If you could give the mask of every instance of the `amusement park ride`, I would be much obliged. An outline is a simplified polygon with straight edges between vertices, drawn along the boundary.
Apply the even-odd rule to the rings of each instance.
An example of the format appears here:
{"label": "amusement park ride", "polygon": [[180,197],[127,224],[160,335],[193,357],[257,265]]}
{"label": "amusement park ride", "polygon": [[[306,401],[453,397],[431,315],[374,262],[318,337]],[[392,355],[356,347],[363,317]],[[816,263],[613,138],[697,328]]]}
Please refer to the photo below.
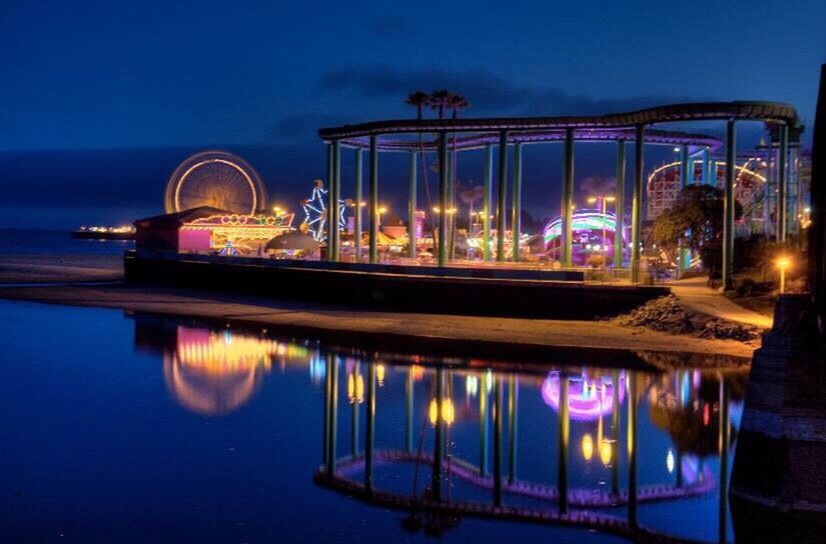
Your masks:
{"label": "amusement park ride", "polygon": [[[501,200],[495,207],[490,185],[486,190],[485,201],[469,219],[465,228],[458,228],[457,219],[465,214],[449,191],[444,213],[418,209],[412,196],[409,212],[415,220],[412,229],[394,217],[394,224],[382,225],[381,216],[387,210],[377,204],[371,191],[370,203],[361,201],[360,179],[357,186],[355,202],[333,187],[339,178],[331,177],[328,186],[316,179],[309,198],[300,202],[304,220],[294,227],[294,215],[279,207],[268,209],[265,187],[257,171],[243,159],[223,151],[205,151],[188,158],[177,167],[166,186],[165,204],[166,214],[181,214],[189,210],[209,207],[217,212],[181,223],[179,251],[235,255],[310,258],[360,263],[369,256],[369,262],[427,263],[439,255],[439,264],[486,265],[488,260],[522,262],[535,266],[616,268],[625,270],[637,257],[633,256],[634,221],[641,225],[638,241],[643,254],[657,253],[645,235],[656,218],[672,207],[682,187],[691,184],[705,184],[724,189],[730,182],[734,199],[743,207],[744,215],[731,228],[738,237],[764,233],[766,237],[793,235],[807,224],[810,177],[810,156],[799,148],[798,126],[793,128],[791,139],[783,140],[777,126],[767,122],[770,143],[762,141],[755,150],[733,156],[734,173],[727,172],[727,158],[717,153],[724,140],[710,136],[655,130],[644,131],[646,144],[671,145],[680,158],[646,171],[639,213],[633,212],[624,193],[624,178],[616,195],[603,195],[601,209],[575,208],[572,187],[566,197],[572,212],[548,221],[539,233],[525,232],[514,220],[508,221]],[[517,151],[522,142],[583,141],[618,140],[618,168],[625,169],[624,140],[635,135],[625,129],[549,131],[510,133]],[[483,134],[452,142],[453,154],[462,149],[486,149],[485,174],[488,186],[493,172],[492,140]],[[354,146],[359,156],[366,141],[345,136],[347,145]],[[403,142],[388,140],[379,151],[398,151]],[[411,191],[415,189],[416,151],[411,151]],[[335,235],[328,238],[331,213],[337,213]],[[331,152],[329,176],[336,174],[335,154]],[[288,251],[292,242],[314,250]],[[362,228],[362,216],[366,213],[371,228]],[[270,243],[288,233],[295,233],[278,244]],[[369,245],[369,255],[361,255],[361,247]],[[288,248],[275,254],[264,248]],[[612,212],[606,205],[606,199],[614,203]],[[519,123],[532,123],[533,119],[519,119]],[[302,237],[312,238],[315,244],[305,242]],[[611,115],[597,120],[605,124]],[[521,174],[521,162],[513,175]],[[476,223],[475,214],[484,216]]]}

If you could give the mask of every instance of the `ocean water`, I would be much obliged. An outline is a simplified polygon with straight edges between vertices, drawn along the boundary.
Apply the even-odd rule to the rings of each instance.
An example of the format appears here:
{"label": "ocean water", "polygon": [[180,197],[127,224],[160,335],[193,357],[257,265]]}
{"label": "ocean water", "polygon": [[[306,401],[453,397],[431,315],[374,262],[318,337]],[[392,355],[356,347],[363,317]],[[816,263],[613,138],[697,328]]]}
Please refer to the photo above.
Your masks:
{"label": "ocean water", "polygon": [[[496,500],[491,473],[524,485],[502,491],[502,505],[553,517],[563,509],[557,491],[567,482],[569,511],[627,523],[633,507],[619,497],[628,490],[631,459],[636,463],[638,492],[656,500],[640,499],[635,509],[638,525],[648,531],[695,540],[733,539],[726,503],[726,472],[735,448],[746,375],[685,368],[667,373],[633,368],[594,368],[585,350],[577,361],[487,361],[483,352],[472,358],[446,358],[427,353],[380,352],[281,335],[276,331],[109,310],[0,301],[0,436],[0,542],[81,543],[430,542],[500,543],[534,541],[609,543],[623,540],[580,523],[570,527],[481,518],[457,513],[471,504],[490,509]],[[455,513],[437,515],[397,504],[423,499]],[[729,451],[718,449],[724,430],[731,438]],[[368,479],[379,494],[365,492]],[[559,431],[567,420],[567,440]]]}
{"label": "ocean water", "polygon": [[0,254],[75,254],[108,255],[121,254],[126,250],[134,247],[134,241],[104,240],[85,240],[72,238],[70,230],[20,229],[0,229]]}

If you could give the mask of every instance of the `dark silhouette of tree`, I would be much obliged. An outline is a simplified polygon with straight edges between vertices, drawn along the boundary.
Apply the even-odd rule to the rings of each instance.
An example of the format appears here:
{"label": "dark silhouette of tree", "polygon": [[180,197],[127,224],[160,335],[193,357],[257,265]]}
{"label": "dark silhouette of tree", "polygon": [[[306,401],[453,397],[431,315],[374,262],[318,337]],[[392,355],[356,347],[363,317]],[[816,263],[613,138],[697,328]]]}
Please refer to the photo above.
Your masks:
{"label": "dark silhouette of tree", "polygon": [[417,111],[417,119],[423,119],[423,109],[430,104],[430,96],[426,93],[422,91],[416,91],[411,93],[410,93],[405,101],[406,104],[416,107]]}
{"label": "dark silhouette of tree", "polygon": [[440,90],[436,90],[431,93],[429,103],[432,109],[438,112],[438,119],[444,119],[445,110],[452,106],[451,104],[453,93],[445,89]]}
{"label": "dark silhouette of tree", "polygon": [[[681,190],[676,199],[672,208],[656,218],[653,229],[653,239],[657,246],[675,256],[678,247],[688,248],[699,251],[704,265],[713,275],[721,263],[723,221],[724,223],[723,202],[724,194],[722,190],[708,185],[689,185]],[[735,221],[743,215],[742,206],[735,201]]]}
{"label": "dark silhouette of tree", "polygon": [[450,93],[449,102],[449,106],[452,110],[452,118],[457,120],[458,116],[458,112],[468,108],[470,105],[467,99],[463,96],[459,94]]}

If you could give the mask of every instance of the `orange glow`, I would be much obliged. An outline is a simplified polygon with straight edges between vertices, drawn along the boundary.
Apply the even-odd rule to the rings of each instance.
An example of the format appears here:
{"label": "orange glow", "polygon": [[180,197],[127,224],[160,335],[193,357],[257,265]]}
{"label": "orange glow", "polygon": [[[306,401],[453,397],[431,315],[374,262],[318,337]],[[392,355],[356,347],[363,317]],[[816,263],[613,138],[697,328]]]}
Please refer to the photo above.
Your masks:
{"label": "orange glow", "polygon": [[582,445],[581,443],[583,457],[585,461],[589,461],[592,459],[594,451],[593,439],[590,433],[585,433],[582,438]]}
{"label": "orange glow", "polygon": [[600,460],[604,466],[608,467],[611,463],[613,446],[609,441],[603,440],[599,446],[599,452]]}
{"label": "orange glow", "polygon": [[[449,426],[455,421],[455,409],[451,398],[446,398],[442,400],[441,415],[441,420]],[[438,406],[437,399],[433,398],[430,403],[428,410],[428,417],[431,424],[435,426],[437,422],[438,410]]]}
{"label": "orange glow", "polygon": [[364,400],[364,381],[363,376],[360,374],[350,374],[348,377],[348,382],[347,386],[349,403],[352,404],[357,403],[361,404]]}

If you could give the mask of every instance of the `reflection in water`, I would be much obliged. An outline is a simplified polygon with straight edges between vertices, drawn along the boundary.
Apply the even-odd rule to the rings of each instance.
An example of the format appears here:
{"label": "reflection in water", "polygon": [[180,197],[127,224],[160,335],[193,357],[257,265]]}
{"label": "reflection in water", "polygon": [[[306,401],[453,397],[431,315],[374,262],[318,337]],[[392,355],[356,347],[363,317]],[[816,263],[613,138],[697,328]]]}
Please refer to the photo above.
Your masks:
{"label": "reflection in water", "polygon": [[[440,366],[422,371],[404,366],[384,368],[385,376],[394,370],[406,374],[404,447],[385,439],[379,448],[375,443],[376,419],[384,414],[383,405],[398,400],[384,396],[380,405],[375,398],[379,364],[367,360],[366,438],[363,455],[355,444],[344,457],[339,454],[336,426],[349,424],[337,420],[336,376],[340,373],[338,356],[327,355],[324,467],[316,475],[316,482],[370,503],[409,511],[402,526],[438,535],[457,525],[462,517],[475,516],[579,526],[637,539],[678,540],[692,535],[674,535],[667,524],[644,525],[647,504],[672,503],[677,516],[686,499],[717,493],[719,508],[716,523],[720,542],[728,540],[726,495],[728,451],[733,429],[729,414],[730,390],[742,392],[743,374],[725,379],[716,373],[676,372],[666,375],[651,375],[637,371],[553,370],[546,374],[482,372]],[[537,454],[535,443],[519,446],[519,395],[537,395],[556,415],[556,477],[537,480],[535,476],[518,477],[517,451],[531,451],[531,459],[548,459],[548,454]],[[661,469],[651,469],[652,450],[650,437],[640,441],[640,408],[656,427],[664,430],[669,439],[657,464]],[[480,442],[478,464],[465,456],[468,448],[460,448],[459,441],[467,441],[468,434],[476,434]],[[349,425],[353,434],[359,429],[359,404],[351,401]],[[419,405],[422,428],[414,429],[416,418],[410,416]],[[594,460],[609,474],[591,474]],[[596,481],[582,486],[583,477],[596,476]],[[348,360],[345,370],[351,377],[355,367]],[[664,480],[652,481],[651,472],[663,474]],[[719,469],[706,458],[717,456]],[[464,389],[464,402],[455,396]],[[578,448],[570,442],[578,435]],[[416,377],[423,383],[417,392]],[[713,437],[717,447],[708,447]],[[489,456],[493,466],[488,472]]]}
{"label": "reflection in water", "polygon": [[173,398],[183,406],[196,413],[213,416],[226,414],[235,410],[247,403],[260,387],[265,374],[269,373],[274,364],[293,364],[308,365],[314,383],[323,379],[323,370],[314,359],[317,351],[298,344],[281,342],[262,336],[233,331],[229,328],[217,331],[201,327],[186,326],[166,321],[156,322],[142,315],[136,319],[136,341],[140,347],[162,352],[164,378],[168,389]]}
{"label": "reflection in water", "polygon": [[[316,343],[282,341],[266,335],[226,329],[217,330],[136,317],[136,345],[163,354],[165,380],[172,396],[185,408],[201,414],[226,414],[251,401],[274,375],[272,368],[309,370],[309,383],[323,391],[322,466],[315,475],[317,484],[346,493],[366,503],[406,511],[402,524],[406,530],[442,534],[469,516],[558,524],[602,531],[636,539],[729,540],[727,493],[729,450],[735,437],[746,373],[723,375],[713,371],[681,370],[657,374],[634,370],[534,364],[506,372],[479,359],[465,360],[329,349]],[[715,527],[715,536],[705,532],[707,526]]]}
{"label": "reflection in water", "polygon": [[[568,410],[571,419],[579,421],[592,421],[612,413],[614,408],[614,401],[613,397],[614,385],[612,375],[603,375],[590,378],[587,371],[583,371],[579,376],[568,376]],[[549,373],[542,386],[542,396],[544,401],[556,411],[559,412],[560,396],[560,371],[555,371]],[[619,401],[623,401],[625,394],[625,372],[620,372],[618,381]]]}

